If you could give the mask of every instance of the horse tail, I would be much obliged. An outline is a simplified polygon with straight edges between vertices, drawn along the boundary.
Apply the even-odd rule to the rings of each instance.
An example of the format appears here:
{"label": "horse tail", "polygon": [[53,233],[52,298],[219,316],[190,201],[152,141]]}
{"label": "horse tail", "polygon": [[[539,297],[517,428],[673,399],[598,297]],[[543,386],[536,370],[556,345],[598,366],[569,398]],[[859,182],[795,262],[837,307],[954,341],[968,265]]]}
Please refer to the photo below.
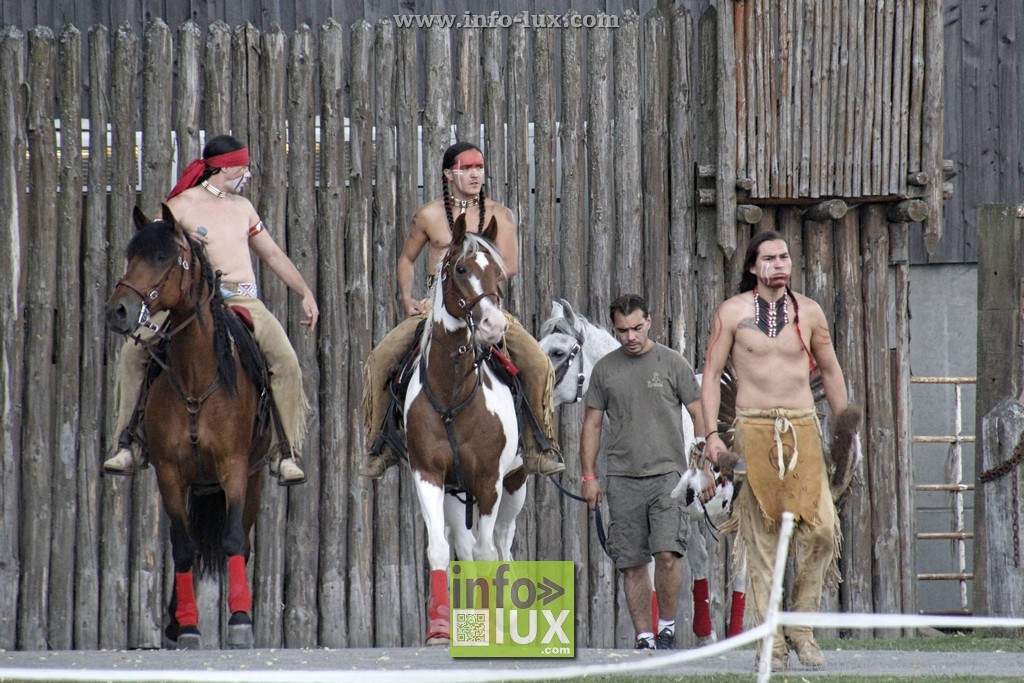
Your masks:
{"label": "horse tail", "polygon": [[198,494],[194,492],[189,494],[189,521],[191,534],[196,547],[195,571],[197,575],[203,575],[209,572],[222,576],[226,573],[227,556],[223,547],[223,537],[227,522],[227,503],[224,491],[218,488],[215,492]]}

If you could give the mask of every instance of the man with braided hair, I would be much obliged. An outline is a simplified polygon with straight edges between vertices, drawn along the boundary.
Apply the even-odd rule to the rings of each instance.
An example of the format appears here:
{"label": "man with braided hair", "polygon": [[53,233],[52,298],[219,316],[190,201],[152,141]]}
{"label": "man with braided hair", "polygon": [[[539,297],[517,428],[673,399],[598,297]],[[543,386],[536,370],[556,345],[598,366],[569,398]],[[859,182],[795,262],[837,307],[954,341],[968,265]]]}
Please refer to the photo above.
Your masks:
{"label": "man with braided hair", "polygon": [[[418,324],[427,317],[427,301],[412,297],[412,287],[416,262],[424,248],[428,248],[427,273],[435,273],[450,242],[455,218],[464,214],[468,231],[480,233],[493,217],[499,226],[495,245],[503,258],[508,278],[513,276],[520,270],[515,217],[510,209],[496,202],[486,201],[484,193],[485,166],[483,157],[478,147],[466,142],[459,142],[446,149],[442,161],[442,198],[421,206],[412,218],[410,232],[405,241],[397,266],[397,278],[403,306],[408,317],[391,331],[369,355],[364,368],[363,403],[369,455],[359,468],[359,475],[374,479],[382,477],[388,467],[397,463],[398,457],[380,436],[389,401],[388,381],[393,369],[413,345]],[[529,427],[523,430],[523,459],[526,472],[549,475],[564,471],[553,431],[552,366],[537,342],[514,317],[506,313],[510,323],[505,335],[505,344],[511,359],[519,369],[527,402],[537,417],[545,437],[550,443],[550,451],[542,451]],[[428,288],[432,286],[434,274],[428,277]]]}
{"label": "man with braided hair", "polygon": [[[278,475],[280,485],[302,484],[306,477],[298,463],[298,456],[306,431],[306,421],[309,405],[302,389],[302,376],[297,357],[284,329],[259,298],[252,258],[254,253],[293,291],[301,296],[304,318],[299,322],[313,332],[319,315],[318,306],[311,290],[293,263],[274,241],[250,202],[239,194],[250,176],[248,151],[240,141],[228,134],[211,138],[205,146],[202,159],[194,160],[184,172],[165,202],[179,224],[195,239],[203,243],[212,266],[221,273],[221,290],[232,306],[243,306],[252,316],[256,341],[267,360],[272,394],[281,418],[282,427],[290,449],[287,453],[275,430],[271,451],[271,471]],[[130,338],[123,346],[119,361],[116,387],[118,453],[104,463],[104,470],[113,474],[130,474],[146,464],[139,432],[141,422],[136,414],[150,356],[145,347]],[[143,328],[140,336],[145,340],[153,337],[153,332]]]}
{"label": "man with braided hair", "polygon": [[[826,397],[834,416],[847,409],[847,389],[829,332],[828,322],[818,303],[788,288],[793,266],[787,244],[776,232],[761,232],[751,240],[744,264],[739,294],[723,302],[716,311],[706,355],[701,400],[708,430],[717,425],[721,402],[720,377],[730,358],[737,378],[735,446],[746,462],[747,478],[734,503],[731,524],[738,532],[739,548],[748,561],[747,596],[753,603],[752,617],[762,624],[767,613],[781,517],[785,511],[795,514],[795,571],[791,594],[792,612],[817,612],[826,580],[839,581],[837,562],[841,536],[824,457],[821,427],[816,412],[809,378],[816,367],[820,370]],[[809,626],[788,626],[777,634],[771,654],[757,653],[758,666],[770,655],[773,671],[787,667],[791,643],[804,667],[821,668],[825,660]],[[717,429],[708,433],[705,453],[715,464],[726,448]]]}

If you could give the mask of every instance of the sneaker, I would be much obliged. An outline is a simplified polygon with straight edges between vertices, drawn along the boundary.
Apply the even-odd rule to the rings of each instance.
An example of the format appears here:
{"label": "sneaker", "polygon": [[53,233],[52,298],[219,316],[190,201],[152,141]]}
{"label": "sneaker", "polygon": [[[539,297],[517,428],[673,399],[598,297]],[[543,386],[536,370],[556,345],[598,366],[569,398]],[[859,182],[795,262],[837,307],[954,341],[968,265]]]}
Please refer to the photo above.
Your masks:
{"label": "sneaker", "polygon": [[543,453],[531,450],[527,450],[522,454],[525,471],[529,474],[539,474],[545,476],[549,476],[563,472],[565,470],[565,466],[551,450]]}
{"label": "sneaker", "polygon": [[708,635],[704,636],[697,636],[695,640],[697,647],[702,647],[717,642],[718,640],[716,632],[713,629]]}
{"label": "sneaker", "polygon": [[149,464],[147,460],[141,457],[137,458],[131,448],[125,447],[121,447],[114,456],[106,460],[103,464],[104,471],[110,474],[127,476],[133,474],[136,470],[148,468]]}
{"label": "sneaker", "polygon": [[825,662],[822,651],[816,642],[813,637],[809,639],[797,642],[793,644],[798,656],[800,663],[807,668],[818,669],[822,668]]}
{"label": "sneaker", "polygon": [[[656,649],[655,642],[651,638],[644,636],[638,636],[636,639],[635,650],[652,650]],[[660,633],[659,636],[660,639]]]}
{"label": "sneaker", "polygon": [[664,628],[656,635],[656,649],[661,650],[669,650],[674,649],[675,643],[675,636],[674,632],[668,628]]}
{"label": "sneaker", "polygon": [[278,468],[278,483],[282,486],[290,486],[304,483],[307,477],[294,458],[287,458],[280,461]]}

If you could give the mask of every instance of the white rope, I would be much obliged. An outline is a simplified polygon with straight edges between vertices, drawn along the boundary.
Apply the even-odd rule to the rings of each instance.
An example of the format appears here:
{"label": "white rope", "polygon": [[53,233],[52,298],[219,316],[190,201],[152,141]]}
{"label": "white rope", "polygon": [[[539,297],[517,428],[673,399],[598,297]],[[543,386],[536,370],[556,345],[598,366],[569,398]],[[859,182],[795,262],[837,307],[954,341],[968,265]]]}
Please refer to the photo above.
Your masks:
{"label": "white rope", "polygon": [[[783,513],[768,609],[765,622],[736,636],[701,647],[633,661],[612,664],[555,666],[524,670],[496,669],[407,669],[400,672],[418,683],[448,683],[453,680],[462,683],[567,679],[609,674],[618,675],[657,669],[710,658],[761,640],[761,656],[758,666],[758,683],[768,682],[771,675],[771,653],[778,626],[792,625],[864,629],[932,626],[940,628],[1024,628],[1024,618],[988,617],[965,617],[930,615],[853,613],[780,612],[782,585],[794,522],[792,513]],[[0,667],[0,680],[39,681],[108,681],[230,683],[390,683],[401,673],[397,670],[313,670],[261,671],[158,670],[27,668]]]}

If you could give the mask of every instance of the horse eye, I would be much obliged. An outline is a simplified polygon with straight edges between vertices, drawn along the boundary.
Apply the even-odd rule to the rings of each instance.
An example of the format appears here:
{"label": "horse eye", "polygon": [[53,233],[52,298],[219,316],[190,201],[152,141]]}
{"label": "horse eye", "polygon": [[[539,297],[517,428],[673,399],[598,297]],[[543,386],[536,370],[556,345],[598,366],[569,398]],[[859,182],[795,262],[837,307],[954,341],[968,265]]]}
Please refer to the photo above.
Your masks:
{"label": "horse eye", "polygon": [[560,357],[564,355],[564,352],[561,350],[551,350],[551,355],[556,357]]}
{"label": "horse eye", "polygon": [[464,275],[468,272],[466,266],[462,265],[458,265],[455,270],[458,275]]}

